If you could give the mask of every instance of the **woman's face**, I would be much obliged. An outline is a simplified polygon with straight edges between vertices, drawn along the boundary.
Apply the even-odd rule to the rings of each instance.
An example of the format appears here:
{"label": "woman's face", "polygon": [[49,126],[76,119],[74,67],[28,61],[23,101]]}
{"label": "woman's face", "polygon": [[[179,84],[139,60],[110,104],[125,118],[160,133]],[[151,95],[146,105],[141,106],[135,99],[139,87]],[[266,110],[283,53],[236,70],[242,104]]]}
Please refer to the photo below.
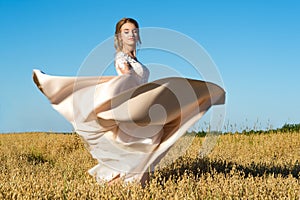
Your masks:
{"label": "woman's face", "polygon": [[120,35],[123,45],[124,46],[128,45],[129,46],[135,46],[137,42],[139,39],[138,28],[133,24],[128,22],[124,24],[123,24],[121,28],[121,32]]}

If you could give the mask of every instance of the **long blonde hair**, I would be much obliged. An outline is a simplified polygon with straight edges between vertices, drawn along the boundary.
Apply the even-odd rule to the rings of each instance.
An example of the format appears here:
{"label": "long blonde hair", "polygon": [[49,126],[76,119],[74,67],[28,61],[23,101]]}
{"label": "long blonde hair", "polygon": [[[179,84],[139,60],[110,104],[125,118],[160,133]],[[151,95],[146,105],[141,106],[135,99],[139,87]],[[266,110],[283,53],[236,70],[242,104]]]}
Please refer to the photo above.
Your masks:
{"label": "long blonde hair", "polygon": [[[116,25],[115,31],[114,42],[114,46],[117,52],[122,51],[123,45],[122,46],[122,41],[120,39],[119,35],[121,32],[121,27],[126,23],[130,23],[134,24],[136,28],[139,28],[138,22],[135,20],[131,18],[122,18]],[[138,44],[142,44],[141,43],[139,32],[138,33]]]}

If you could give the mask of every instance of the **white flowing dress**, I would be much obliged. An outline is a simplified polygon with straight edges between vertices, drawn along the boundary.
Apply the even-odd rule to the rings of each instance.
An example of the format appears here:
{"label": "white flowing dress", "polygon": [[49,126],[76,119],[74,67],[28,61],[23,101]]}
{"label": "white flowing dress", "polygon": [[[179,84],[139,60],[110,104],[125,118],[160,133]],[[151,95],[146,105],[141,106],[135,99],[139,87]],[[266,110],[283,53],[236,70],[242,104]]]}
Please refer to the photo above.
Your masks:
{"label": "white flowing dress", "polygon": [[[49,100],[54,108],[68,120],[73,125],[74,129],[85,141],[91,154],[99,163],[88,171],[100,183],[119,177],[127,181],[141,180],[144,173],[154,169],[155,165],[159,162],[169,149],[187,130],[191,126],[200,119],[207,110],[213,105],[224,104],[225,100],[225,92],[221,87],[209,82],[176,77],[166,78],[147,83],[150,71],[143,65],[126,54],[119,51],[115,60],[119,76],[85,77],[68,77],[47,75],[39,70],[33,70],[33,79],[37,86]],[[124,61],[130,63],[131,69],[129,73],[122,74],[120,70]]]}

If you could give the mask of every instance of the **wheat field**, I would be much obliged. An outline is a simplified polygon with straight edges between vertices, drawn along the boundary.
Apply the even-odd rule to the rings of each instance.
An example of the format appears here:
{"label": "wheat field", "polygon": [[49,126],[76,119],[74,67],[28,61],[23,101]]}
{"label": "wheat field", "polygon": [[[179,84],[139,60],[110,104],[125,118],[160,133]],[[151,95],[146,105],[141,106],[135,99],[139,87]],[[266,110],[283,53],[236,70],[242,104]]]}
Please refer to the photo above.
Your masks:
{"label": "wheat field", "polygon": [[90,155],[79,136],[74,134],[43,133],[45,132],[0,134],[0,199],[137,199],[242,199],[300,199],[300,131],[282,132],[278,131],[273,133],[247,134],[225,134],[218,137],[217,143],[211,153],[202,159],[197,156],[204,137],[195,137],[187,152],[173,163],[157,170],[151,175],[150,183],[144,187],[137,183],[124,184],[120,181],[112,185],[100,185],[86,172],[97,163]]}

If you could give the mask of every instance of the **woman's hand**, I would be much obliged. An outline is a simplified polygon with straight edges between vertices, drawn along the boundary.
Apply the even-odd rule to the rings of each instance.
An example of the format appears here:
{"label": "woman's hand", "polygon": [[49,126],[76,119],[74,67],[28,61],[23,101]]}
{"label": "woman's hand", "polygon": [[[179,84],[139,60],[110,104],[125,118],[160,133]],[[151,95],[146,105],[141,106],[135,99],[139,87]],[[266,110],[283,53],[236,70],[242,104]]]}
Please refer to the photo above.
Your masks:
{"label": "woman's hand", "polygon": [[125,74],[129,72],[131,67],[129,63],[128,62],[124,62],[123,64],[122,62],[122,66],[119,66],[119,70],[120,70],[122,74]]}

